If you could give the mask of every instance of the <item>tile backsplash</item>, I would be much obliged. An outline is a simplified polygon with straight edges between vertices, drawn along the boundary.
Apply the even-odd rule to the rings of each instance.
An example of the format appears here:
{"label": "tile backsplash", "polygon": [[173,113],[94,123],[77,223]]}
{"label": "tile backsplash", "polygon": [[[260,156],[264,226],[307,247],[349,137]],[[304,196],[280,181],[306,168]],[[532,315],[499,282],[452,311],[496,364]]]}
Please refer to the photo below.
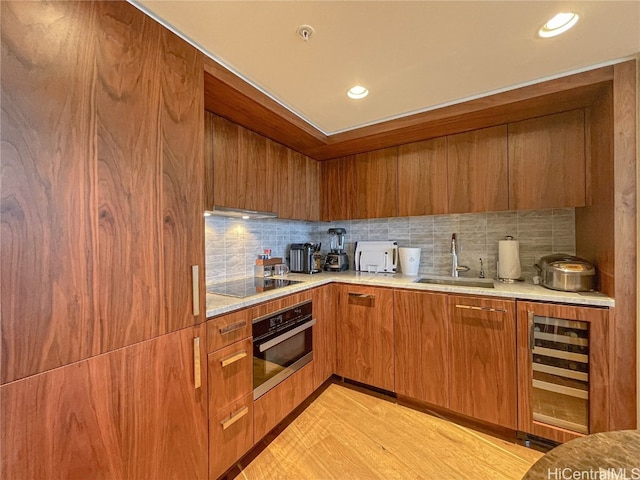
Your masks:
{"label": "tile backsplash", "polygon": [[271,248],[273,256],[286,258],[289,243],[322,242],[322,252],[329,251],[329,237],[326,232],[330,227],[343,227],[348,231],[345,240],[347,252],[352,262],[356,241],[377,240],[396,240],[399,247],[421,247],[420,274],[449,275],[451,266],[450,243],[452,233],[456,233],[460,249],[459,264],[469,266],[471,270],[466,276],[477,277],[482,257],[487,278],[495,278],[498,249],[498,241],[509,235],[520,241],[520,258],[524,278],[531,278],[536,272],[533,265],[542,256],[552,253],[575,254],[575,209],[569,208],[538,210],[391,218],[334,222],[307,222],[276,219],[256,220],[240,220],[221,217],[205,217],[207,283],[215,283],[253,275],[255,260],[264,248]]}

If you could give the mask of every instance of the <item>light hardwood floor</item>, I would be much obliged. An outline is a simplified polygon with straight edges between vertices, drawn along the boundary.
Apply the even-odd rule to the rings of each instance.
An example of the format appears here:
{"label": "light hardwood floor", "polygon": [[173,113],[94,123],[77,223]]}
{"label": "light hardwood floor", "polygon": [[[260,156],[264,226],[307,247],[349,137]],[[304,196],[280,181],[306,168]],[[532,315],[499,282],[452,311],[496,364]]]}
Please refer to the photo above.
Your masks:
{"label": "light hardwood floor", "polygon": [[241,465],[242,470],[235,478],[239,480],[268,480],[275,479],[298,480],[351,479],[355,480],[382,479],[520,479],[542,453],[470,430],[442,419],[336,384],[332,384],[256,457],[247,465]]}

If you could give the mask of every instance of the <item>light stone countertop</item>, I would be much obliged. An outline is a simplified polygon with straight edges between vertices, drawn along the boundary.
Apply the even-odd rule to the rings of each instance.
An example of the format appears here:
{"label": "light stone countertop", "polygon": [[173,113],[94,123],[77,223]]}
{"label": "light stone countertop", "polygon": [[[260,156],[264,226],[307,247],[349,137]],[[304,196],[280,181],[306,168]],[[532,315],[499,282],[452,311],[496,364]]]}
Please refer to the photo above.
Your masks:
{"label": "light stone countertop", "polygon": [[344,283],[367,286],[374,286],[409,289],[438,292],[474,295],[542,301],[589,306],[614,307],[614,299],[599,293],[572,293],[555,291],[527,282],[521,282],[510,284],[494,281],[494,288],[486,288],[430,284],[413,283],[421,277],[436,278],[451,278],[428,275],[410,276],[399,274],[388,274],[347,271],[338,273],[323,272],[311,275],[305,274],[290,274],[285,277],[275,277],[303,281],[301,283],[242,298],[236,298],[222,295],[207,293],[207,318],[216,316],[236,310],[333,282]]}

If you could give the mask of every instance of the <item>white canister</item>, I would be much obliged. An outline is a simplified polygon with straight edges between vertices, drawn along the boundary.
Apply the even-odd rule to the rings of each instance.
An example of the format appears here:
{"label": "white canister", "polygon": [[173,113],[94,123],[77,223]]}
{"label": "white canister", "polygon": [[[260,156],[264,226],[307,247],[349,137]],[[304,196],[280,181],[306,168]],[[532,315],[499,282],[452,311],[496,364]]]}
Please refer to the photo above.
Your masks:
{"label": "white canister", "polygon": [[397,250],[399,251],[400,267],[402,273],[406,275],[418,275],[420,260],[421,248],[413,248],[401,247]]}
{"label": "white canister", "polygon": [[498,278],[504,280],[518,280],[521,276],[521,269],[519,253],[519,242],[510,236],[506,236],[505,240],[499,240],[498,257]]}

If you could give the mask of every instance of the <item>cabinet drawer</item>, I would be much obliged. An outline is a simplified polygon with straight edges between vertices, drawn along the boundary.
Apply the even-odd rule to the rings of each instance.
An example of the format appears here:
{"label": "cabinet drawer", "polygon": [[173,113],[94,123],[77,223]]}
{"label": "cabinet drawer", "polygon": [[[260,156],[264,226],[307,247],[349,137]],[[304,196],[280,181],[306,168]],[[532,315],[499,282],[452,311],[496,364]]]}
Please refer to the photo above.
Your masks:
{"label": "cabinet drawer", "polygon": [[231,344],[252,335],[249,314],[249,310],[243,310],[238,312],[233,313],[209,320],[207,323],[207,344],[209,353]]}
{"label": "cabinet drawer", "polygon": [[210,392],[209,399],[211,410],[215,416],[225,406],[238,400],[244,396],[253,392],[253,364],[252,341],[250,337],[208,355],[208,368]]}
{"label": "cabinet drawer", "polygon": [[253,395],[249,394],[239,401],[232,404],[220,411],[217,416],[210,415],[209,428],[210,435],[209,450],[209,480],[215,480],[251,449],[254,443],[253,438]]}

